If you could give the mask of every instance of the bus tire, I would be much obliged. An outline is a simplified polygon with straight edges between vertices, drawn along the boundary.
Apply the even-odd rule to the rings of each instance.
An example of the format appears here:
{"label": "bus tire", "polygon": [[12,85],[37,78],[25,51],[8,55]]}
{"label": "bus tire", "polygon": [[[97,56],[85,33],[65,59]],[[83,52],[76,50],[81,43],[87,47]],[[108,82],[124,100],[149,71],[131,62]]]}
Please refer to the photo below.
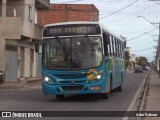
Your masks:
{"label": "bus tire", "polygon": [[104,99],[108,99],[109,97],[109,92],[105,93],[102,93],[102,98]]}
{"label": "bus tire", "polygon": [[56,98],[59,99],[64,99],[64,95],[56,95]]}
{"label": "bus tire", "polygon": [[117,86],[117,91],[120,92],[122,91],[122,87],[123,79],[123,74],[121,74],[121,84],[118,88]]}

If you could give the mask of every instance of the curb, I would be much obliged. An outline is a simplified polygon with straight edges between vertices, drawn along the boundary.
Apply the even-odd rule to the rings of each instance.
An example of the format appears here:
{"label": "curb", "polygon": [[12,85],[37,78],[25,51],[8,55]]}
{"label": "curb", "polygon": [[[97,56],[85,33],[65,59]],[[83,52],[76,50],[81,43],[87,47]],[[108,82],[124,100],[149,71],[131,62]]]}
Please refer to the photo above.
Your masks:
{"label": "curb", "polygon": [[30,79],[26,80],[26,83],[30,83],[37,82],[42,80],[42,78],[38,78],[34,79]]}
{"label": "curb", "polygon": [[11,83],[7,84],[9,83],[5,84],[5,83],[0,85],[0,89],[15,89],[24,88],[24,83],[18,83],[14,82],[16,83]]}
{"label": "curb", "polygon": [[12,82],[0,84],[0,89],[13,89],[26,88],[24,87],[28,84],[29,85],[32,83],[40,82],[42,79],[43,78],[32,78],[34,79],[30,79],[22,81],[16,82]]}
{"label": "curb", "polygon": [[[139,111],[143,111],[144,110],[144,106],[146,98],[146,96],[148,88],[149,83],[152,70],[151,71],[150,70],[146,79],[146,83],[144,85],[144,90],[142,94],[142,98],[139,109],[137,110]],[[136,120],[141,120],[142,118],[141,117],[137,117]]]}
{"label": "curb", "polygon": [[150,77],[150,73],[149,73],[146,79],[145,89],[144,90],[141,103],[140,106],[139,111],[143,111],[145,100],[146,96],[149,83]]}
{"label": "curb", "polygon": [[[147,82],[147,79],[150,73],[150,70],[149,73],[146,75],[144,80],[143,81],[143,82],[140,87],[137,91],[137,92],[134,97],[128,109],[126,110],[129,111],[134,111],[135,106],[136,108],[136,103],[139,99],[142,95],[143,97],[143,91],[144,93],[145,86]],[[128,117],[127,116],[127,112],[125,116],[124,116],[122,120],[127,120],[130,118]],[[133,120],[137,120],[137,116],[136,118],[134,117],[133,116]],[[139,109],[138,110],[139,112]],[[139,120],[140,120],[140,119],[139,118]]]}

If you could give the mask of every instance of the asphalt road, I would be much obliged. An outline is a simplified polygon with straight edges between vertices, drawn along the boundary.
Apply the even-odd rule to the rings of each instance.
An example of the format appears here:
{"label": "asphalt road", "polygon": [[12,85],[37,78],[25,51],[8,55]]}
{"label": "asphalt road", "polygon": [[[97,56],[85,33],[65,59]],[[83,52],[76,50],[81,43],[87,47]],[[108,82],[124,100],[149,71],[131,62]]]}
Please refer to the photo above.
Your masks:
{"label": "asphalt road", "polygon": [[[57,100],[55,96],[43,96],[42,91],[39,87],[23,89],[0,89],[0,111],[126,111],[130,105],[138,89],[142,83],[145,78],[147,73],[139,73],[127,72],[126,80],[124,81],[123,88],[122,92],[111,92],[109,99],[103,99],[99,97],[92,95],[82,96],[84,95],[78,95],[66,96],[65,99],[61,100]],[[108,118],[102,117],[76,117],[78,118],[72,117],[58,117],[60,118],[55,117],[53,118],[42,118],[40,119],[63,120],[80,120],[84,119],[91,120],[120,120],[123,118],[116,117],[112,118],[106,117]],[[14,118],[15,120],[18,118]],[[36,118],[39,119],[41,118]]]}

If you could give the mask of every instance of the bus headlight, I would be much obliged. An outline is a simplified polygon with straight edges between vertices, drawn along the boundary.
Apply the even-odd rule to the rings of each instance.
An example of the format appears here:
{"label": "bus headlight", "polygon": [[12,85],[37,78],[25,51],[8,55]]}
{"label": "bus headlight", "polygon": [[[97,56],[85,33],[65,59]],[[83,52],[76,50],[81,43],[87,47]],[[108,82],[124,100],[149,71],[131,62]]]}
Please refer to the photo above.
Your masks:
{"label": "bus headlight", "polygon": [[52,79],[47,76],[46,77],[45,75],[44,80],[47,84],[55,84]]}
{"label": "bus headlight", "polygon": [[99,80],[102,78],[101,74],[99,74],[95,77]]}

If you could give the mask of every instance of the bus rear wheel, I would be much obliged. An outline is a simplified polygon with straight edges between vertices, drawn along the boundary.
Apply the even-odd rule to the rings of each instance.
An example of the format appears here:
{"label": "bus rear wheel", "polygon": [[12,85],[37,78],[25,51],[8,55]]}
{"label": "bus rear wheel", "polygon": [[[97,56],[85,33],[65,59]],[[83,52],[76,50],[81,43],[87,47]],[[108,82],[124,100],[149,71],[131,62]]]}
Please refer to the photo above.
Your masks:
{"label": "bus rear wheel", "polygon": [[118,88],[117,86],[117,91],[120,92],[122,91],[122,87],[123,79],[123,75],[121,73],[121,84]]}
{"label": "bus rear wheel", "polygon": [[56,98],[59,99],[64,99],[64,95],[56,95]]}

